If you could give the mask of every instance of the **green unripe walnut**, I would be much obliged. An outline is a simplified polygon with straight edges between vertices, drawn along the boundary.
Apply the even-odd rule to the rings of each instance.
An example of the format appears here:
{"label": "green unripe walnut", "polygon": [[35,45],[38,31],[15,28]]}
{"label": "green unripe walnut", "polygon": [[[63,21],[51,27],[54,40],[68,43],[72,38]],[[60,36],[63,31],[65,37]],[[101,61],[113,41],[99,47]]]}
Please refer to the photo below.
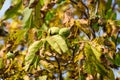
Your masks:
{"label": "green unripe walnut", "polygon": [[58,28],[60,27],[52,27],[47,31],[52,35],[58,34],[60,29]]}
{"label": "green unripe walnut", "polygon": [[61,30],[60,28],[59,35],[66,37],[68,37],[70,34],[70,29],[68,28],[62,28]]}
{"label": "green unripe walnut", "polygon": [[7,54],[7,58],[9,59],[14,57],[15,55],[13,53],[9,52]]}

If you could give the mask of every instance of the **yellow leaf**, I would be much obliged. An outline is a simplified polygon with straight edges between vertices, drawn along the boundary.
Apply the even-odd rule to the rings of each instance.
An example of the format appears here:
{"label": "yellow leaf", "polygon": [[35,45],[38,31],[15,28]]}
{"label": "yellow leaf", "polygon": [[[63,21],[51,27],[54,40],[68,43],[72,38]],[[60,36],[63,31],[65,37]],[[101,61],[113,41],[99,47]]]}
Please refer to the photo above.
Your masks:
{"label": "yellow leaf", "polygon": [[75,56],[74,61],[74,62],[78,62],[77,61],[83,58],[83,55],[81,51],[79,54]]}

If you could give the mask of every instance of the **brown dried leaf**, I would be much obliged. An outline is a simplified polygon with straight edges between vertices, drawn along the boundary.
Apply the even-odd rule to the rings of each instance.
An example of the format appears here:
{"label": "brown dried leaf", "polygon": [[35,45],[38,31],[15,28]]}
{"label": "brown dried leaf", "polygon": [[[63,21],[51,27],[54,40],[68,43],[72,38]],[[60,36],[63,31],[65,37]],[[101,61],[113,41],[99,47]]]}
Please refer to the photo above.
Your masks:
{"label": "brown dried leaf", "polygon": [[63,17],[63,22],[61,23],[65,24],[69,22],[72,18],[72,13],[70,8],[66,10]]}
{"label": "brown dried leaf", "polygon": [[84,24],[88,25],[89,22],[88,19],[79,19],[78,22],[79,20],[80,24]]}
{"label": "brown dried leaf", "polygon": [[32,2],[31,5],[30,4],[29,8],[34,8],[37,4],[39,1],[40,0],[34,0],[33,4]]}
{"label": "brown dried leaf", "polygon": [[29,7],[28,6],[30,2],[30,0],[23,0],[23,4],[25,7]]}

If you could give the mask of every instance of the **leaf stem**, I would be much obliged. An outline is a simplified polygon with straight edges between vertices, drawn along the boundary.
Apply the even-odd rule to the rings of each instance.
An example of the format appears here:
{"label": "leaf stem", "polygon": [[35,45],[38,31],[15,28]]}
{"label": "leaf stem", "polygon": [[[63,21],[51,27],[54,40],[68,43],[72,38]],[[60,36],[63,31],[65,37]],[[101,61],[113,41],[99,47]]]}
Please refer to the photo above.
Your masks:
{"label": "leaf stem", "polygon": [[57,61],[59,73],[59,80],[63,80],[62,76],[62,72],[60,66],[60,62],[55,55],[56,62]]}

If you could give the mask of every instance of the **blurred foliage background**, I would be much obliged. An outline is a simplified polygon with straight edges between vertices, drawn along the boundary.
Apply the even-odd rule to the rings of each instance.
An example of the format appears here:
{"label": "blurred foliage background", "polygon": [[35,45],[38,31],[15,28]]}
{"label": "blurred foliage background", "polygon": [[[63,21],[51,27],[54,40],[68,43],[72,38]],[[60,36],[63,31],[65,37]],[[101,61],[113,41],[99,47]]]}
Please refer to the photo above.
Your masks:
{"label": "blurred foliage background", "polygon": [[[119,80],[119,78],[114,76],[112,68],[118,70],[120,66],[120,51],[119,47],[120,43],[120,22],[117,18],[120,11],[120,0],[11,0],[11,5],[7,10],[4,15],[0,20],[0,39],[2,42],[0,45],[0,78],[4,80],[115,80]],[[0,9],[2,9],[5,0],[0,0]],[[117,73],[120,74],[120,72]]]}

